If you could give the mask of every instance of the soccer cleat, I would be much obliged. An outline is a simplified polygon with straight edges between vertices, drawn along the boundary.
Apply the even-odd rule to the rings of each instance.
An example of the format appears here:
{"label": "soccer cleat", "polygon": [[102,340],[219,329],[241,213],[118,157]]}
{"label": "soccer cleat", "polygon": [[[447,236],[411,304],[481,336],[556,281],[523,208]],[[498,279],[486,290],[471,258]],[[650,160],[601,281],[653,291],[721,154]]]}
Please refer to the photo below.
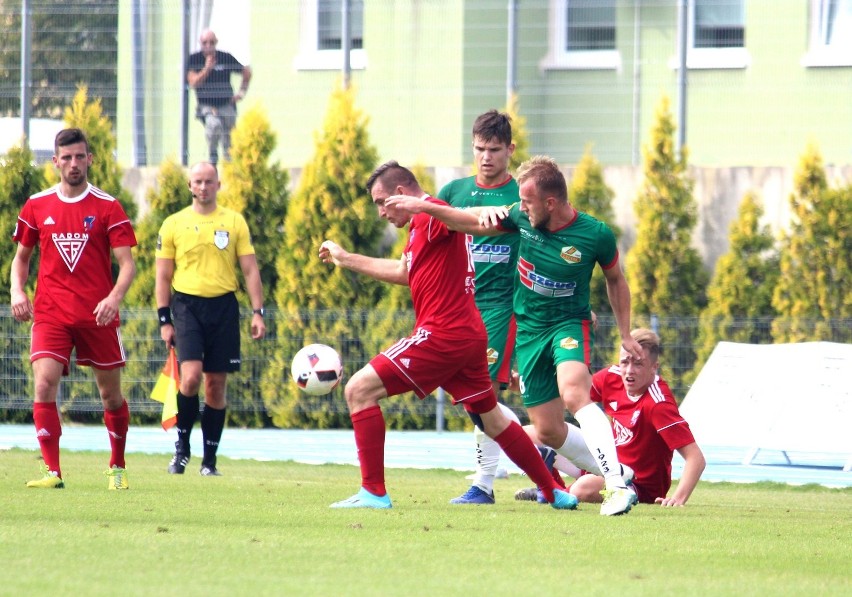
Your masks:
{"label": "soccer cleat", "polygon": [[389,495],[379,496],[371,493],[362,487],[358,493],[347,499],[331,504],[329,508],[361,508],[384,509],[388,509],[392,508],[392,504]]}
{"label": "soccer cleat", "polygon": [[531,487],[518,490],[514,495],[514,499],[518,501],[537,501],[537,494],[538,490],[537,487]]}
{"label": "soccer cleat", "polygon": [[635,492],[625,487],[619,487],[611,490],[603,490],[600,492],[603,497],[600,514],[606,516],[614,516],[628,513],[634,504],[638,503],[638,499]]}
{"label": "soccer cleat", "polygon": [[125,490],[129,489],[129,486],[127,472],[125,468],[119,467],[115,465],[103,473],[109,477],[108,482],[108,490]]}
{"label": "soccer cleat", "polygon": [[186,467],[190,460],[190,455],[176,452],[169,464],[168,469],[168,474],[184,474]]}
{"label": "soccer cleat", "polygon": [[564,509],[573,510],[577,508],[578,504],[578,499],[573,495],[561,489],[553,489],[554,500],[550,505],[555,509]]}
{"label": "soccer cleat", "polygon": [[493,492],[486,492],[477,486],[474,485],[469,488],[466,493],[449,501],[450,504],[460,504],[489,505],[495,503],[495,498]]}
{"label": "soccer cleat", "polygon": [[42,462],[41,467],[42,478],[30,481],[26,483],[26,486],[32,488],[64,488],[64,483],[56,471],[50,471],[44,463]]}
{"label": "soccer cleat", "polygon": [[222,476],[222,475],[215,466],[209,465],[202,465],[199,472],[201,476]]}

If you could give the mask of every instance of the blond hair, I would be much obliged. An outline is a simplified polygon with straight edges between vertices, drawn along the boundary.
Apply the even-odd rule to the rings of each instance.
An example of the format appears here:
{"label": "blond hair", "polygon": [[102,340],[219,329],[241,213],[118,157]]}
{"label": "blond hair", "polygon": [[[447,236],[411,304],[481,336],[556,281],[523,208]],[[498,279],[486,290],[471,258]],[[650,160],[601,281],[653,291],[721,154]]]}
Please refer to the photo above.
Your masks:
{"label": "blond hair", "polygon": [[659,356],[662,352],[661,341],[658,335],[652,330],[645,328],[638,328],[631,331],[631,337],[647,351],[653,363],[657,361]]}
{"label": "blond hair", "polygon": [[528,179],[533,181],[539,193],[545,197],[553,197],[562,202],[567,202],[568,198],[567,185],[565,178],[555,160],[547,156],[532,156],[518,167],[516,178],[519,186],[524,184]]}

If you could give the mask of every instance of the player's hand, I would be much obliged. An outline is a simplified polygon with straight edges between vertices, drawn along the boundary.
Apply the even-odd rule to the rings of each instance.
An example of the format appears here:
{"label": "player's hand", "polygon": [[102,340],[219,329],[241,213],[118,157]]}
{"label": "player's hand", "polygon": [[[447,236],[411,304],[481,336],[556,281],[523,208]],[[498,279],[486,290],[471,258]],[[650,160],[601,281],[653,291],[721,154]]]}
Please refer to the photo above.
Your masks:
{"label": "player's hand", "polygon": [[597,332],[597,328],[598,320],[597,314],[592,310],[590,316],[591,321],[592,325],[594,331]]}
{"label": "player's hand", "polygon": [[173,324],[164,324],[160,326],[161,339],[165,342],[167,349],[171,348],[174,344],[175,330]]}
{"label": "player's hand", "polygon": [[96,322],[98,326],[106,326],[113,322],[119,311],[119,301],[111,296],[107,296],[97,304],[93,312]]}
{"label": "player's hand", "polygon": [[422,212],[422,209],[425,203],[421,198],[405,195],[394,195],[387,198],[384,203],[385,209],[390,211],[395,209],[398,214],[403,214],[409,216]]}
{"label": "player's hand", "polygon": [[509,211],[505,206],[489,206],[487,207],[483,207],[479,213],[479,224],[490,229],[497,226],[508,216]]}
{"label": "player's hand", "polygon": [[509,390],[516,393],[520,392],[520,380],[519,373],[515,370],[511,371],[510,380],[508,386]]}
{"label": "player's hand", "polygon": [[215,52],[205,55],[205,68],[209,70],[213,69],[217,63],[216,56]]}
{"label": "player's hand", "polygon": [[338,245],[334,241],[326,240],[321,245],[319,251],[319,257],[323,263],[330,263],[338,266],[342,266],[342,260],[347,253]]}
{"label": "player's hand", "polygon": [[685,501],[678,498],[674,496],[670,497],[658,497],[655,499],[655,503],[659,504],[663,507],[682,507],[685,505]]}
{"label": "player's hand", "polygon": [[251,324],[251,337],[255,340],[262,339],[265,335],[266,331],[266,327],[263,318],[260,314],[255,313],[252,317]]}
{"label": "player's hand", "polygon": [[622,348],[630,354],[633,358],[637,359],[641,359],[643,356],[643,350],[640,344],[630,336],[625,337],[627,338],[622,338]]}
{"label": "player's hand", "polygon": [[18,321],[23,322],[31,320],[33,315],[33,306],[27,294],[22,290],[14,290],[10,292],[11,298],[11,308],[14,318]]}

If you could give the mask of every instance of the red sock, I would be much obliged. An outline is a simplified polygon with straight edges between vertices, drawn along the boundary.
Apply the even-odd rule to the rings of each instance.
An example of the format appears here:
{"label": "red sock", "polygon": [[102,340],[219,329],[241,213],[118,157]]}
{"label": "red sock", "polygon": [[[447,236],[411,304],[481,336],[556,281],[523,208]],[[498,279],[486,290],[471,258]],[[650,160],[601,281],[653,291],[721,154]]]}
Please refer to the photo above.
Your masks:
{"label": "red sock", "polygon": [[555,467],[552,470],[552,476],[556,484],[561,488],[566,490],[566,484],[561,475],[559,471]]}
{"label": "red sock", "polygon": [[43,460],[48,469],[55,472],[61,477],[59,441],[62,433],[61,425],[56,403],[35,402],[33,410],[33,417],[38,439],[40,446]]}
{"label": "red sock", "polygon": [[378,406],[374,406],[351,415],[362,479],[362,487],[374,495],[383,496],[387,494],[384,481],[384,450],[386,429],[382,409]]}
{"label": "red sock", "polygon": [[129,426],[129,410],[126,401],[123,401],[122,405],[118,408],[114,410],[104,410],[104,422],[109,434],[111,450],[110,467],[115,466],[125,468],[125,456],[126,438]]}
{"label": "red sock", "polygon": [[529,477],[541,490],[549,503],[553,502],[553,491],[556,487],[554,480],[543,461],[540,453],[523,429],[518,423],[512,421],[508,427],[494,439],[500,446],[506,455],[525,472]]}

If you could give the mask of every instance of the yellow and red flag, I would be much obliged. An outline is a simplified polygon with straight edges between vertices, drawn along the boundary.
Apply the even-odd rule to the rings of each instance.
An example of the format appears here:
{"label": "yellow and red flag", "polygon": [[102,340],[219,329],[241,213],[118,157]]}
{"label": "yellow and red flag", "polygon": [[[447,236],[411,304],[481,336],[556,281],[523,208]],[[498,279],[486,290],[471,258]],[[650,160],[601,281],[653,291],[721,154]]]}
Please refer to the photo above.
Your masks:
{"label": "yellow and red flag", "polygon": [[162,418],[161,424],[165,431],[176,425],[177,419],[177,395],[179,388],[179,369],[175,349],[171,346],[166,363],[151,393],[151,399],[163,403]]}

